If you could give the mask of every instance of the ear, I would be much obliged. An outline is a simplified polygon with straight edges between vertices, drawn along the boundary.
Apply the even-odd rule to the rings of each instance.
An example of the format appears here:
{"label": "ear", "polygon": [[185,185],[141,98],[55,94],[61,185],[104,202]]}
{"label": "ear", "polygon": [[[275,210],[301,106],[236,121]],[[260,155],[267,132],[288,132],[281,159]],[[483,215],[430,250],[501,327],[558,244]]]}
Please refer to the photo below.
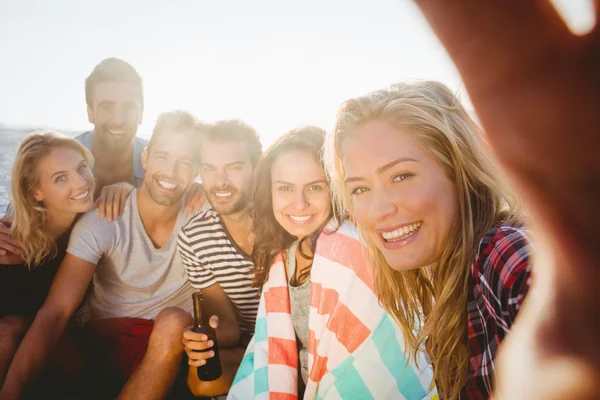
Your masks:
{"label": "ear", "polygon": [[94,120],[94,116],[93,109],[88,106],[87,109],[88,121],[93,124],[95,123]]}
{"label": "ear", "polygon": [[145,147],[142,154],[142,165],[145,171],[147,169],[147,165],[148,153],[149,152],[148,147]]}
{"label": "ear", "polygon": [[37,190],[33,191],[32,195],[34,200],[34,201],[38,202],[42,202],[44,198],[43,194],[41,192],[38,188]]}

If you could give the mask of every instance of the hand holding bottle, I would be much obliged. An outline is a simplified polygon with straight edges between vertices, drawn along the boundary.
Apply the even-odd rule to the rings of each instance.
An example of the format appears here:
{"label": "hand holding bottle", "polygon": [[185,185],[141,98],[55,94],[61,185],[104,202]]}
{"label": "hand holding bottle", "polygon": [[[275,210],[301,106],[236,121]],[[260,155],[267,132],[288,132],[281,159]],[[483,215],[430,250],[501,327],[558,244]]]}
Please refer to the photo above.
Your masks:
{"label": "hand holding bottle", "polygon": [[[182,341],[189,360],[188,364],[191,366],[198,367],[206,364],[206,359],[214,357],[214,351],[204,351],[214,346],[213,340],[209,340],[209,337],[204,333],[197,333],[193,331],[193,327],[191,326],[186,330],[184,332]],[[209,321],[210,326],[214,329],[218,328],[219,320],[217,316],[213,315]]]}

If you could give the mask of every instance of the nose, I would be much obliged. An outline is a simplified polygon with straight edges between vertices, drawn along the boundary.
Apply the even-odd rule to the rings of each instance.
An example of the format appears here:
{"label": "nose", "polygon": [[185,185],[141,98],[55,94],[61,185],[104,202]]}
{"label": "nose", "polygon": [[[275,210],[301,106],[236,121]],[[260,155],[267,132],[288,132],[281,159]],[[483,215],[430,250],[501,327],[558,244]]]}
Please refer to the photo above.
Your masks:
{"label": "nose", "polygon": [[114,112],[114,121],[115,125],[120,126],[124,125],[126,122],[127,116],[126,111],[125,111],[120,107],[116,107],[116,108]]}
{"label": "nose", "polygon": [[295,209],[301,211],[307,209],[310,205],[306,198],[304,191],[298,191],[294,193],[293,203],[292,204],[294,208]]}
{"label": "nose", "polygon": [[217,172],[217,183],[222,186],[224,186],[229,183],[229,179],[225,169],[218,169]]}
{"label": "nose", "polygon": [[167,177],[172,178],[179,176],[179,171],[178,164],[176,161],[170,160],[166,163],[165,163],[163,171],[162,171]]}
{"label": "nose", "polygon": [[374,189],[371,196],[371,200],[369,206],[369,219],[374,222],[383,220],[397,212],[397,208],[389,194],[385,190],[381,189]]}
{"label": "nose", "polygon": [[77,173],[72,183],[74,189],[77,190],[82,189],[87,186],[89,186],[88,180],[87,180],[85,176],[80,173]]}

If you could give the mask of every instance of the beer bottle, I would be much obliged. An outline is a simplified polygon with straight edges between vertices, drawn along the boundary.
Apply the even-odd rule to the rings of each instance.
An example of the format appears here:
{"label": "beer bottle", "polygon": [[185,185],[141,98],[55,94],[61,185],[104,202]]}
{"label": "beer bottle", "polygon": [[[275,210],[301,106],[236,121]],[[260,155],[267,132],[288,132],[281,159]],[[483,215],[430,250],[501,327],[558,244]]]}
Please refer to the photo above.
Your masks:
{"label": "beer bottle", "polygon": [[204,320],[203,315],[202,292],[194,292],[192,296],[193,298],[194,320],[194,326],[192,331],[196,333],[201,333],[208,336],[208,340],[212,340],[214,344],[212,347],[205,350],[196,350],[202,352],[214,351],[214,357],[206,359],[205,364],[197,368],[197,374],[199,379],[203,381],[213,381],[220,377],[222,373],[220,361],[216,334],[215,329],[210,326],[208,319]]}

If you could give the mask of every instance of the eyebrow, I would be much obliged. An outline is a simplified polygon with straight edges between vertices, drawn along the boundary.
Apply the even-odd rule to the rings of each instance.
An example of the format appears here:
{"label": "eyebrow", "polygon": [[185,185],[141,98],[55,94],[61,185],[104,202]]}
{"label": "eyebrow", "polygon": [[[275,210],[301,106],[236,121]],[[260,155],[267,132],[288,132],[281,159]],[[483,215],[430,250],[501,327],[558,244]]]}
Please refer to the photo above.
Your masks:
{"label": "eyebrow", "polygon": [[[376,169],[377,174],[381,174],[397,165],[398,164],[405,162],[418,162],[418,161],[412,158],[408,158],[404,157],[406,158],[401,158],[379,167]],[[348,177],[345,179],[345,183],[347,183],[359,181],[363,181],[364,179],[365,178],[357,177]]]}
{"label": "eyebrow", "polygon": [[[161,150],[156,150],[154,153],[154,155],[164,155],[169,157],[174,158],[172,154],[167,151]],[[182,160],[188,161],[193,163],[194,161],[194,159],[186,156],[181,157],[175,158],[177,161]]]}
{"label": "eyebrow", "polygon": [[[57,171],[51,177],[52,180],[56,175],[64,174],[68,172],[69,171]],[[81,166],[87,162],[84,160],[83,160],[77,165],[77,169]]]}
{"label": "eyebrow", "polygon": [[[117,104],[117,101],[113,100],[103,100],[99,102],[98,105],[108,104],[112,105]],[[121,104],[128,105],[135,105],[139,104],[138,101],[134,100],[128,100],[121,102]]]}
{"label": "eyebrow", "polygon": [[192,163],[195,163],[194,159],[189,157],[181,157],[177,160],[181,160]]}
{"label": "eyebrow", "polygon": [[[314,181],[304,184],[304,186],[309,186],[320,183],[327,183],[327,181],[325,180],[317,180],[315,181]],[[295,185],[293,183],[279,180],[274,183],[276,183],[293,186]]]}
{"label": "eyebrow", "polygon": [[[244,165],[247,163],[243,161],[236,161],[234,162],[228,163],[224,166]],[[201,166],[207,166],[214,167],[214,165],[213,164],[205,163],[200,163]]]}

